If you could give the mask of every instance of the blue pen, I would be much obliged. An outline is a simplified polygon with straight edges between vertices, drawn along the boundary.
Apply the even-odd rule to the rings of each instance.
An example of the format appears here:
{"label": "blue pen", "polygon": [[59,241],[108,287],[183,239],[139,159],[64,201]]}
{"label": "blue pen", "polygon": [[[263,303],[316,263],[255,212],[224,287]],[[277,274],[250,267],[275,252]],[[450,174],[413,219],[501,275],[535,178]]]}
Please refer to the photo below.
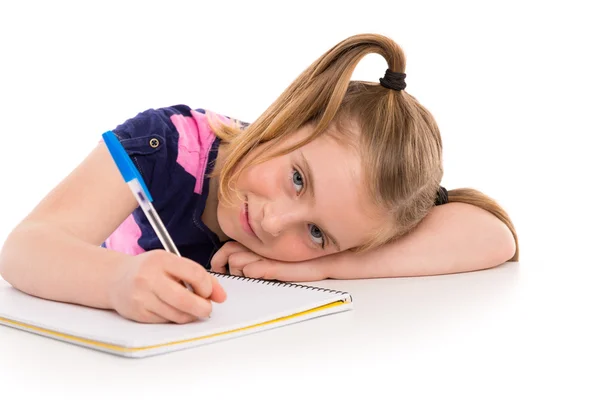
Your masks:
{"label": "blue pen", "polygon": [[[142,177],[116,136],[112,131],[107,131],[102,135],[105,143],[123,178],[128,185],[153,228],[162,244],[166,250],[179,256],[181,256],[158,214],[152,204],[153,199]],[[189,291],[193,292],[193,288],[188,283],[184,282],[184,284]]]}

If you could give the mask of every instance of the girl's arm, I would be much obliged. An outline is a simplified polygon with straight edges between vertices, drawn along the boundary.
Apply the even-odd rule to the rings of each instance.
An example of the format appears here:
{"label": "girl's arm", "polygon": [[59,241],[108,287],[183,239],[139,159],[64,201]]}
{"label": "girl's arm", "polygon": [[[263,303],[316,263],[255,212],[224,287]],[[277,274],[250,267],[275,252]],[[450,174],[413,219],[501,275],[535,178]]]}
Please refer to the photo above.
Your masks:
{"label": "girl's arm", "polygon": [[513,235],[506,225],[494,216],[481,208],[463,203],[450,203],[440,206],[436,206],[414,231],[396,241],[376,250],[362,254],[355,254],[348,252],[332,256],[331,259],[312,260],[317,263],[321,263],[328,278],[344,279],[436,275],[473,271],[495,267],[511,259],[517,249]]}
{"label": "girl's arm", "polygon": [[[124,317],[146,323],[169,322],[184,323],[208,316],[212,309],[212,301],[223,302],[227,296],[216,279],[197,263],[162,250],[146,252],[137,256],[123,254],[100,247],[101,243],[129,216],[138,204],[120,174],[103,142],[11,232],[0,253],[0,275],[17,289],[38,297],[106,309],[114,309]],[[179,284],[181,280],[190,283],[194,290],[193,294]]]}
{"label": "girl's arm", "polygon": [[114,285],[115,269],[130,256],[105,249],[99,246],[136,207],[136,202],[115,166],[105,146],[100,143],[96,149],[27,216],[9,235],[0,253],[0,273],[4,279],[20,290],[33,295],[60,301],[71,302],[101,308],[109,308],[107,295],[109,287]]}
{"label": "girl's arm", "polygon": [[428,216],[420,223],[416,229],[402,238],[378,249],[360,254],[345,252],[297,263],[287,263],[264,259],[242,248],[237,243],[226,243],[213,259],[212,263],[214,270],[223,271],[228,262],[232,274],[244,274],[249,277],[290,281],[312,281],[330,278],[337,279],[350,279],[415,276],[446,274],[486,269],[499,265],[512,258],[516,250],[516,244],[511,232],[505,224],[488,212],[478,207],[463,203],[455,202],[434,207]]}

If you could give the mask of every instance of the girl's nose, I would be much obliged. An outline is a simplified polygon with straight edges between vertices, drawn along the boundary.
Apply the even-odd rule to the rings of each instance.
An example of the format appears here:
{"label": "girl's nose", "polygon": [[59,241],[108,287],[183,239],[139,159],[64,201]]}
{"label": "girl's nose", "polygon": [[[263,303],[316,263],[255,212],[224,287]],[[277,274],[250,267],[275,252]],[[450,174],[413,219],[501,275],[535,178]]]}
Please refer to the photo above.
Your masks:
{"label": "girl's nose", "polygon": [[264,216],[263,220],[261,222],[261,226],[264,231],[274,236],[278,236],[279,235],[288,228],[302,220],[302,207],[298,204],[294,204],[289,201],[279,201],[265,205]]}

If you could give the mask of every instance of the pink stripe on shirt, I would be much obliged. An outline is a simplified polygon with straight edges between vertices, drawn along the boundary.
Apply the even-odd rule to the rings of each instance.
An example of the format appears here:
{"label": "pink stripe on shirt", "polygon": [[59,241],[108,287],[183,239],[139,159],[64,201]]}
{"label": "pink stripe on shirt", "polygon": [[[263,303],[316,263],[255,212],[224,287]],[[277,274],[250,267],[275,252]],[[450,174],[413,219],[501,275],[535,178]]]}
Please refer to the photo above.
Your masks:
{"label": "pink stripe on shirt", "polygon": [[115,231],[105,241],[106,248],[127,254],[134,255],[140,254],[145,251],[139,246],[138,241],[141,236],[141,230],[134,219],[133,214],[130,214]]}
{"label": "pink stripe on shirt", "polygon": [[181,115],[172,115],[171,120],[179,134],[177,163],[181,165],[186,171],[196,179],[196,183],[194,188],[194,192],[200,194],[202,191],[202,185],[207,164],[208,157],[208,153],[215,139],[214,133],[210,128],[206,115],[192,110],[192,117],[188,117]]}

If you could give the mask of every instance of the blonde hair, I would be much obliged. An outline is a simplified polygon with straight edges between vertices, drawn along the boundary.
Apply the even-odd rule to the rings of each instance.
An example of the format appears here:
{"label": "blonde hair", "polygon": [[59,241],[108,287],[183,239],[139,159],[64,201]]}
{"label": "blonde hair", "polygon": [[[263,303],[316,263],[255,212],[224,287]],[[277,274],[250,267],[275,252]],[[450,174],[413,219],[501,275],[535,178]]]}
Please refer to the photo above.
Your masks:
{"label": "blonde hair", "polygon": [[[384,57],[391,72],[405,73],[406,61],[402,50],[392,39],[376,34],[362,34],[349,37],[331,48],[297,77],[257,120],[242,129],[239,123],[211,124],[216,134],[227,143],[227,155],[222,164],[216,167],[214,172],[219,175],[219,197],[224,201],[229,201],[227,187],[231,187],[242,169],[240,163],[256,164],[299,148],[334,127],[340,132],[347,131],[352,123],[358,128],[357,140],[365,177],[364,182],[369,198],[390,222],[371,234],[371,241],[353,251],[362,251],[380,246],[408,233],[417,226],[433,207],[443,174],[442,159],[442,143],[438,127],[432,115],[412,96],[404,90],[392,90],[372,82],[350,81],[354,70],[361,59],[368,54],[375,53]],[[475,205],[493,214],[509,227],[517,244],[517,249],[511,261],[518,261],[518,242],[516,231],[508,215],[494,200],[474,189],[457,189],[448,191],[448,202],[460,202]],[[289,133],[295,132],[309,123],[315,128],[306,139],[276,153],[269,154],[269,150],[281,143]],[[263,145],[266,149],[251,160],[245,158],[257,145]]]}

